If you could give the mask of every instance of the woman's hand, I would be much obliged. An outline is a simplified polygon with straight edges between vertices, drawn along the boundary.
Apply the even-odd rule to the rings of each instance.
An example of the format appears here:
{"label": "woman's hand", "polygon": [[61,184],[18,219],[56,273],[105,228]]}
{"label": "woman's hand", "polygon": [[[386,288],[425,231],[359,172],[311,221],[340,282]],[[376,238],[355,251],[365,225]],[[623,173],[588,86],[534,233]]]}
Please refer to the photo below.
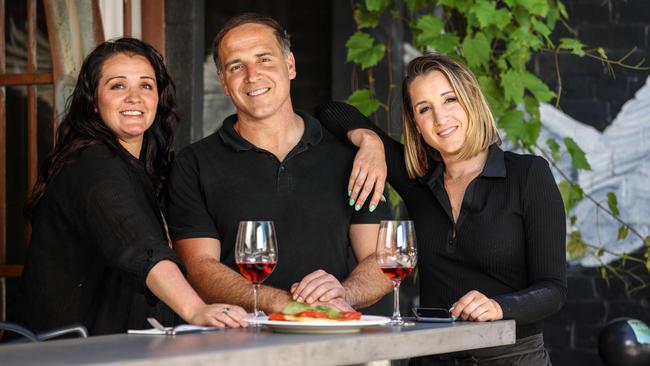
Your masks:
{"label": "woman's hand", "polygon": [[362,129],[349,131],[348,136],[351,142],[359,148],[354,160],[352,172],[348,184],[349,204],[354,205],[356,211],[360,210],[368,197],[372,195],[369,205],[369,211],[372,212],[378,205],[382,201],[386,201],[383,196],[384,186],[387,174],[387,168],[383,143],[376,133],[370,130]]}
{"label": "woman's hand", "polygon": [[205,305],[198,307],[190,318],[185,320],[189,322],[188,323],[196,325],[208,325],[222,328],[227,327],[236,328],[248,326],[248,323],[242,319],[248,315],[244,309],[238,306],[223,304],[213,304],[211,305]]}
{"label": "woman's hand", "polygon": [[494,300],[489,298],[480,292],[473,289],[463,296],[454,304],[450,310],[450,313],[454,316],[462,320],[477,321],[490,321],[501,320],[503,317],[503,313],[499,304]]}

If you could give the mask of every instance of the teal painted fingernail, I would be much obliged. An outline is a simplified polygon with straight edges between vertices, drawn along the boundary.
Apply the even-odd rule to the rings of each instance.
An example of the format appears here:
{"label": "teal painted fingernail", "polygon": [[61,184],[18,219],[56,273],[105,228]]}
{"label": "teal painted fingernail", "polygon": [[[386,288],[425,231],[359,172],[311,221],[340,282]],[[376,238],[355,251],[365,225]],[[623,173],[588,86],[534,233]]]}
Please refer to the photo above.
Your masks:
{"label": "teal painted fingernail", "polygon": [[369,210],[371,212],[373,212],[375,210],[376,206],[374,205],[370,205]]}
{"label": "teal painted fingernail", "polygon": [[361,206],[357,204],[355,207],[355,211],[359,211],[361,208]]}
{"label": "teal painted fingernail", "polygon": [[351,190],[346,191],[348,192],[348,196],[351,196],[351,192],[352,194]]}
{"label": "teal painted fingernail", "polygon": [[351,198],[349,201],[349,206],[353,206],[355,202],[355,200]]}

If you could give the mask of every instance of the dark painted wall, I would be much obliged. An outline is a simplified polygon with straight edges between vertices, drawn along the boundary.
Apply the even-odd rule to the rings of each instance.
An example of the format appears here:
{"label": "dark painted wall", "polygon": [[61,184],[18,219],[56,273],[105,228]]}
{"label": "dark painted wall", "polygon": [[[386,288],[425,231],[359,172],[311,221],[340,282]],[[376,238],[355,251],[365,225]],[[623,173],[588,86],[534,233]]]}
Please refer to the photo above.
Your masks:
{"label": "dark painted wall", "polygon": [[203,89],[203,51],[202,46],[204,42],[204,0],[183,1],[165,0],[165,42],[166,62],[170,73],[175,82],[178,111],[181,121],[176,133],[176,145],[178,149],[202,137]]}

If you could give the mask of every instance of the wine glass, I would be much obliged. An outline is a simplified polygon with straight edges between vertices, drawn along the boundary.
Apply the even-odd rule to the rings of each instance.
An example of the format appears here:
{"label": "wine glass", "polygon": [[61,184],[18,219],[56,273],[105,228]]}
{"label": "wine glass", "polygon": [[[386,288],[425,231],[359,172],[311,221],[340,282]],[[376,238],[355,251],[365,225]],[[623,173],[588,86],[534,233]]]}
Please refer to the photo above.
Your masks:
{"label": "wine glass", "polygon": [[392,280],[394,293],[394,309],[390,324],[395,325],[406,325],[401,316],[399,304],[399,290],[401,282],[413,271],[417,261],[416,238],[413,222],[409,220],[391,220],[387,221],[381,221],[379,231],[376,253],[376,259],[380,268],[387,277]]}
{"label": "wine glass", "polygon": [[258,308],[258,290],[259,286],[273,271],[277,262],[277,245],[275,229],[273,221],[241,221],[239,224],[235,247],[235,260],[242,275],[253,284],[254,298],[254,303],[253,314],[256,319],[261,313]]}

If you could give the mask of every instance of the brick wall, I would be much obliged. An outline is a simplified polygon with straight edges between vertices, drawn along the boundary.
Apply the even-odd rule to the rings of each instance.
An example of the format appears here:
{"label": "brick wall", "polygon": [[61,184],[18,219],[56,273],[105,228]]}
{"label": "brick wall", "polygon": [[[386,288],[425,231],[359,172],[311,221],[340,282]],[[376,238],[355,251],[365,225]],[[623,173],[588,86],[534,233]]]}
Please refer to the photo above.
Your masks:
{"label": "brick wall", "polygon": [[[561,98],[560,109],[579,121],[589,124],[602,131],[617,115],[621,107],[644,83],[648,75],[647,71],[631,70],[615,67],[613,77],[608,71],[607,67],[598,61],[587,57],[580,58],[572,55],[561,55],[559,59],[563,88]],[[650,60],[650,3],[646,0],[610,0],[610,2],[598,0],[573,0],[565,2],[570,18],[569,24],[577,33],[577,37],[590,48],[600,47],[604,48],[610,59],[619,59],[636,47],[628,59],[628,63],[635,64],[643,59]],[[553,54],[544,54],[534,58],[533,70],[555,90],[557,86]],[[559,23],[554,38],[571,36]]]}
{"label": "brick wall", "polygon": [[[610,320],[620,317],[631,317],[641,319],[650,325],[650,293],[649,289],[630,295],[620,280],[612,278],[608,286],[595,268],[570,267],[568,273],[569,290],[567,302],[562,311],[546,321],[544,333],[546,344],[555,366],[603,365],[597,353],[598,334]],[[614,67],[614,77],[609,74],[605,66],[596,60],[568,55],[559,57],[563,87],[560,109],[577,120],[593,126],[602,131],[612,122],[625,102],[633,97],[635,92],[643,85],[649,73],[645,71],[626,70],[619,67]],[[570,17],[570,24],[575,30],[579,39],[589,47],[603,47],[611,59],[618,59],[633,49],[637,48],[629,57],[628,62],[634,64],[643,59],[650,60],[650,3],[646,0],[614,0],[610,2],[597,0],[565,1]],[[534,60],[532,69],[554,88],[557,87],[553,57],[549,54],[537,56]],[[556,39],[567,36],[569,32],[560,30],[554,35]],[[646,282],[650,280],[645,272]]]}

